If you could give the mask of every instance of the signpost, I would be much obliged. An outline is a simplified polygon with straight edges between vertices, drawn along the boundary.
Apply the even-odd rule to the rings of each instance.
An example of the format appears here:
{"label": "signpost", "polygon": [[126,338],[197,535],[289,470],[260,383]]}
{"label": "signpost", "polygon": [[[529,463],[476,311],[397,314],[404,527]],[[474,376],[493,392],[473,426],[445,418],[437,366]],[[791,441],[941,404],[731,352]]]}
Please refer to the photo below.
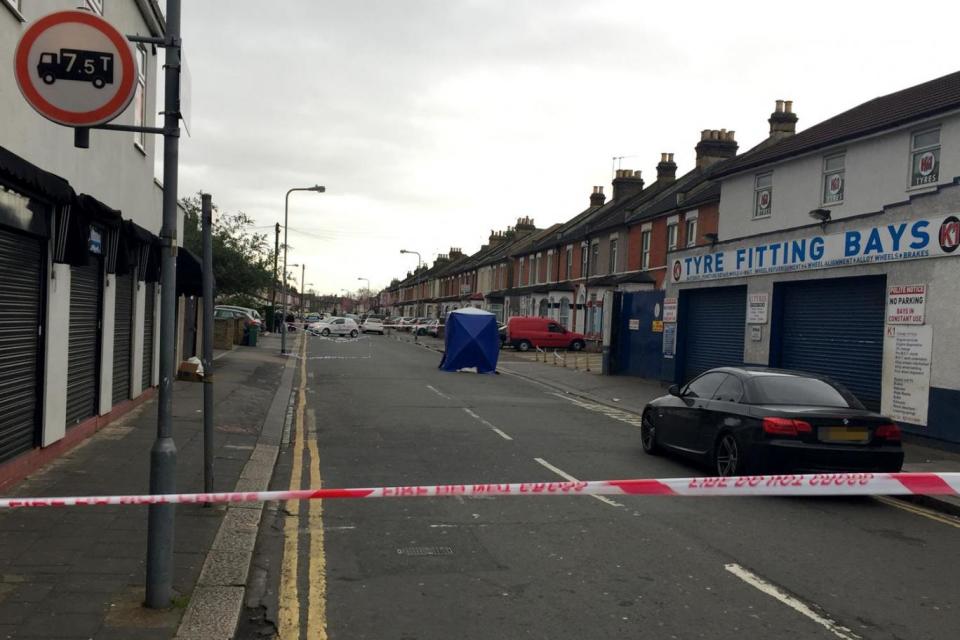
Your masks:
{"label": "signpost", "polygon": [[[25,30],[17,46],[14,57],[15,75],[22,94],[31,107],[53,122],[74,128],[76,148],[89,148],[89,128],[164,135],[162,226],[160,232],[162,259],[161,265],[160,370],[157,437],[150,453],[150,494],[171,494],[176,492],[176,451],[172,427],[172,394],[174,375],[176,285],[178,156],[181,113],[180,93],[181,77],[180,0],[167,0],[164,37],[124,36],[104,19],[87,11],[75,10],[57,12],[38,19]],[[137,67],[130,42],[166,48],[163,127],[154,127],[108,124],[127,108],[136,90]],[[174,507],[170,504],[154,504],[149,506],[145,604],[151,608],[167,608],[171,603],[173,572]]]}

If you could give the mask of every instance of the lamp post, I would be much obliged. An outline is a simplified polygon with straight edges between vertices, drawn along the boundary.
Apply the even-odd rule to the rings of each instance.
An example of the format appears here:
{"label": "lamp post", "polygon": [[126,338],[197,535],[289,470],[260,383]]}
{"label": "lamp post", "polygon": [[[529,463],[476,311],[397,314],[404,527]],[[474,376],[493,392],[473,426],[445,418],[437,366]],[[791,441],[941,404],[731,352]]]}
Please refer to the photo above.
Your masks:
{"label": "lamp post", "polygon": [[[361,282],[361,280],[366,282],[366,299],[369,304],[370,290],[370,279],[363,277],[358,277],[357,280]],[[369,313],[370,309],[367,309],[365,311]]]}
{"label": "lamp post", "polygon": [[281,354],[286,354],[286,333],[287,297],[286,272],[287,268],[287,255],[288,221],[289,197],[292,192],[299,191],[310,191],[320,193],[325,193],[325,187],[320,185],[316,185],[312,187],[298,188],[292,188],[286,192],[285,201],[284,226],[284,246],[283,269],[284,278],[283,285],[283,307],[281,329]]}
{"label": "lamp post", "polygon": [[418,318],[421,316],[420,309],[420,295],[419,288],[421,275],[420,270],[422,263],[422,258],[420,253],[416,251],[401,249],[400,254],[414,254],[418,256],[417,277],[415,280],[417,298],[416,299],[416,310],[415,314]]}

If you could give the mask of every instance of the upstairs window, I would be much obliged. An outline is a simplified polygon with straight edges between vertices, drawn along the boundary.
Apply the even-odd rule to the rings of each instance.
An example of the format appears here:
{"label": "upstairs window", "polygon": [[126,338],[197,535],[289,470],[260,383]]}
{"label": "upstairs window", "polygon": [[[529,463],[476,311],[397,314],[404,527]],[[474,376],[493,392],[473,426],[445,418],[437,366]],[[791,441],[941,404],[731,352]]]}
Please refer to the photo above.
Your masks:
{"label": "upstairs window", "polygon": [[611,238],[610,241],[609,256],[608,273],[617,273],[618,245],[618,238]]}
{"label": "upstairs window", "polygon": [[845,177],[845,155],[841,154],[825,158],[823,172],[823,204],[827,205],[840,203],[844,200]]}
{"label": "upstairs window", "polygon": [[566,280],[572,279],[573,250],[573,245],[567,245],[566,250]]}
{"label": "upstairs window", "polygon": [[644,230],[641,234],[641,268],[645,270],[650,268],[650,263],[651,230]]}
{"label": "upstairs window", "polygon": [[939,179],[940,157],[940,129],[937,128],[913,134],[911,149],[911,175],[910,186],[914,187],[937,183]]}
{"label": "upstairs window", "polygon": [[552,282],[553,280],[552,276],[553,270],[554,255],[554,251],[550,250],[547,254],[546,275],[545,282]]}
{"label": "upstairs window", "polygon": [[697,242],[697,219],[695,216],[694,218],[690,218],[685,221],[685,230],[686,246],[689,247],[695,246]]}
{"label": "upstairs window", "polygon": [[524,273],[525,258],[521,257],[519,260],[519,264],[518,283],[519,286],[523,286],[525,284],[524,279]]}
{"label": "upstairs window", "polygon": [[581,244],[581,272],[580,277],[583,278],[587,277],[588,269],[588,246],[586,242]]}
{"label": "upstairs window", "polygon": [[599,257],[599,241],[593,241],[590,248],[591,253],[590,260],[590,271],[591,275],[595,275],[597,271],[598,267]]}
{"label": "upstairs window", "polygon": [[769,217],[772,213],[772,172],[757,175],[755,179],[755,201],[754,218],[760,218]]}
{"label": "upstairs window", "polygon": [[678,245],[678,223],[671,223],[667,225],[667,250],[672,251],[676,249]]}

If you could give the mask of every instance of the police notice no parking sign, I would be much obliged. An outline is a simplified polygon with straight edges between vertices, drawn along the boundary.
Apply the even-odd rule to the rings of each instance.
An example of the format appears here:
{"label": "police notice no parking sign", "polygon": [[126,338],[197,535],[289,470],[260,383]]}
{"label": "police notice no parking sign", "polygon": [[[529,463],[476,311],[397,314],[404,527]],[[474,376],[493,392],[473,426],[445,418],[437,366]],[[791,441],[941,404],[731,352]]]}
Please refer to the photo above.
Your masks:
{"label": "police notice no parking sign", "polygon": [[102,18],[89,12],[77,10],[57,12],[37,20],[25,31],[18,44],[14,57],[15,75],[22,94],[29,104],[43,116],[59,124],[75,127],[86,127],[106,123],[121,114],[133,99],[137,84],[136,60],[130,44],[123,35]]}

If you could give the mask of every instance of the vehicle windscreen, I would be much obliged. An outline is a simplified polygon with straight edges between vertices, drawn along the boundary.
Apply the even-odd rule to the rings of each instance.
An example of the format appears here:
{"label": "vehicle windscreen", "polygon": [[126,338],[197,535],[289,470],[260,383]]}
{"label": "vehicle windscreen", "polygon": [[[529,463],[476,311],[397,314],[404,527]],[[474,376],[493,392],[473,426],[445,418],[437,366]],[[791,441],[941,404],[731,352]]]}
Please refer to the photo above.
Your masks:
{"label": "vehicle windscreen", "polygon": [[754,404],[796,405],[863,409],[860,402],[848,390],[820,379],[791,375],[772,374],[753,377],[748,384],[750,396]]}

